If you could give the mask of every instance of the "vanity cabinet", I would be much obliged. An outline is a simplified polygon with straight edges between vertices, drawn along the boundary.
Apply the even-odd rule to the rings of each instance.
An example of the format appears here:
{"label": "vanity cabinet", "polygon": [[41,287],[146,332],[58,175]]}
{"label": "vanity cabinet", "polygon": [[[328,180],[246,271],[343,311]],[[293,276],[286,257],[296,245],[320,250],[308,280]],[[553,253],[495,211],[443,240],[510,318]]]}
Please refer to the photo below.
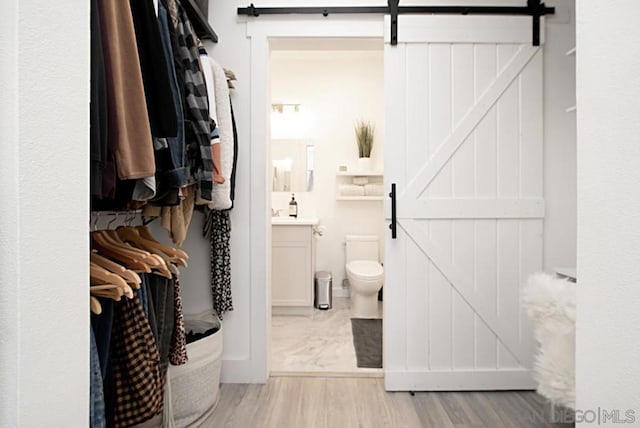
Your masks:
{"label": "vanity cabinet", "polygon": [[272,307],[305,308],[311,309],[313,305],[313,273],[315,268],[314,263],[313,225],[289,225],[272,225]]}

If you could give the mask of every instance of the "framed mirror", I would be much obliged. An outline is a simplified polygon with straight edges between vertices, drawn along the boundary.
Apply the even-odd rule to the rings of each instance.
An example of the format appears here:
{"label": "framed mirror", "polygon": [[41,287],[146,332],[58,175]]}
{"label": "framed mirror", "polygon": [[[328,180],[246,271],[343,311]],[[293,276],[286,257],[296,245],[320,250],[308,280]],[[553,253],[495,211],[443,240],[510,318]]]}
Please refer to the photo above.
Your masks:
{"label": "framed mirror", "polygon": [[309,140],[301,139],[274,139],[272,142],[272,191],[277,192],[309,192],[313,190],[314,170],[314,144]]}

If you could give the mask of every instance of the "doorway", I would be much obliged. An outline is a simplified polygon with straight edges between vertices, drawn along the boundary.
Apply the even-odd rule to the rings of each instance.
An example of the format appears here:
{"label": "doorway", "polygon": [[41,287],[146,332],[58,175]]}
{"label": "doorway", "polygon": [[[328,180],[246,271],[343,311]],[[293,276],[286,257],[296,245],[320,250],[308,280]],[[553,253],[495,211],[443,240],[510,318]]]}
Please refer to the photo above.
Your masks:
{"label": "doorway", "polygon": [[[363,314],[354,303],[362,300],[347,278],[347,254],[353,254],[354,238],[368,237],[366,241],[357,240],[358,245],[368,245],[373,248],[370,262],[380,264],[384,261],[385,230],[383,204],[384,105],[383,38],[282,38],[269,41],[270,145],[267,166],[271,179],[266,182],[271,198],[271,319],[270,364],[271,375],[303,374],[307,375],[382,376],[382,301],[378,299],[378,290],[369,291],[368,301],[375,307]],[[359,150],[357,132],[363,130],[373,135],[373,145],[365,153]],[[381,274],[378,288],[382,286]]]}

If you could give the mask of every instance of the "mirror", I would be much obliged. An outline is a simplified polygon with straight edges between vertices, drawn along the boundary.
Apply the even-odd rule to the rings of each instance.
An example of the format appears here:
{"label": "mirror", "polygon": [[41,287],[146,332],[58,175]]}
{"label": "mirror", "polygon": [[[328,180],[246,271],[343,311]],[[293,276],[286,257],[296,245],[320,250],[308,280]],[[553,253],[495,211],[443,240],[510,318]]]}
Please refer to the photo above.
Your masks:
{"label": "mirror", "polygon": [[272,191],[277,192],[307,192],[312,191],[313,187],[314,171],[314,145],[308,140],[301,140],[288,139],[284,140],[272,140],[272,164],[273,168],[272,177],[273,182],[272,187]]}

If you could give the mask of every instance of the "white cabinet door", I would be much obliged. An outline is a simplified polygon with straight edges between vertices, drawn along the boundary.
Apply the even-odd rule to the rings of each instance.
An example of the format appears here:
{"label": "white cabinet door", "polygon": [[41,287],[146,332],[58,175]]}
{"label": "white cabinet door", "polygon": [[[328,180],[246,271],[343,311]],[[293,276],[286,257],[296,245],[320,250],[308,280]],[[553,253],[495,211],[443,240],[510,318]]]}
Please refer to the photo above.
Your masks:
{"label": "white cabinet door", "polygon": [[290,306],[309,307],[313,305],[312,296],[313,285],[312,266],[312,257],[311,226],[274,226],[272,237],[272,306]]}
{"label": "white cabinet door", "polygon": [[[385,156],[385,188],[397,183],[397,239],[386,239],[384,335],[386,389],[391,390],[463,390],[536,388],[531,376],[535,340],[520,300],[521,287],[530,273],[542,268],[544,200],[543,195],[542,47],[531,46],[531,17],[431,16],[399,16],[398,46],[385,45],[386,137]],[[386,200],[386,213],[390,214],[390,203]]]}

